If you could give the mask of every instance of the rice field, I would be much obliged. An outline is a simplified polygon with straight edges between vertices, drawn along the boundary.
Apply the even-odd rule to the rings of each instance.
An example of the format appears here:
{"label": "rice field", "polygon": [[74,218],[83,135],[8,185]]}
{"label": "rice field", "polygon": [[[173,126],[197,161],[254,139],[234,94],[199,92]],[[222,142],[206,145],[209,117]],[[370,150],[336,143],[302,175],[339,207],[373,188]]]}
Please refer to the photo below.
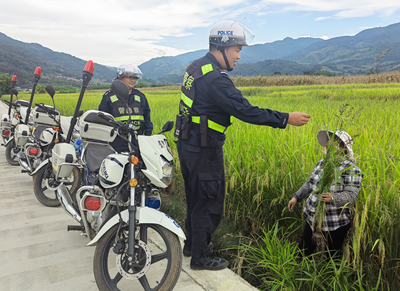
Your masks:
{"label": "rice field", "polygon": [[[344,248],[344,256],[341,263],[354,272],[354,276],[348,279],[354,281],[361,280],[358,288],[351,290],[372,290],[396,290],[400,290],[400,107],[400,83],[388,83],[386,84],[361,84],[260,87],[243,87],[242,92],[252,105],[284,112],[302,111],[313,116],[305,127],[288,127],[284,130],[247,124],[235,119],[233,125],[226,131],[227,139],[224,148],[226,176],[226,193],[225,218],[234,221],[238,231],[249,236],[262,234],[279,221],[279,227],[285,229],[292,225],[299,228],[302,224],[302,205],[297,205],[294,213],[288,212],[287,205],[294,192],[298,190],[307,179],[317,161],[324,156],[315,135],[326,124],[328,129],[335,130],[337,125],[337,116],[340,108],[345,104],[359,114],[357,118],[349,119],[344,129],[354,138],[354,152],[357,163],[364,175],[363,188],[358,197],[353,225]],[[175,120],[180,96],[178,90],[162,91],[144,91],[149,101],[156,133],[167,120]],[[72,115],[78,98],[78,94],[55,94],[56,105],[63,115]],[[81,110],[97,109],[102,97],[102,92],[86,92]],[[281,243],[291,249],[299,236],[299,230],[281,236]],[[52,105],[51,98],[45,94],[36,94],[34,101]],[[178,158],[172,133],[166,133],[174,154]],[[291,287],[272,288],[260,286],[261,290],[299,290]],[[177,180],[180,180],[179,164],[177,160]],[[19,94],[20,98],[29,99],[30,95]],[[262,268],[256,271],[263,274]],[[321,287],[314,290],[326,290]]]}

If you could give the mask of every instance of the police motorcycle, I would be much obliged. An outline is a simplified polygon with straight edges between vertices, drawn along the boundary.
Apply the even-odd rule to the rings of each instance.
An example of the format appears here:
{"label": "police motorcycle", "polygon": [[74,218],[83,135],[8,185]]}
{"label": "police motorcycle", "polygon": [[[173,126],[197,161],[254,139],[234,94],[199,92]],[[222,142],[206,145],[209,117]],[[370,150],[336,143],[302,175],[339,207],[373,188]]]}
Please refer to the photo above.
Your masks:
{"label": "police motorcycle", "polygon": [[11,123],[11,119],[14,118],[14,113],[10,112],[12,108],[17,108],[16,104],[14,103],[13,102],[13,95],[15,95],[17,100],[18,100],[18,91],[14,88],[16,84],[17,78],[15,74],[12,78],[12,86],[10,98],[10,101],[5,101],[9,106],[7,114],[2,114],[0,122],[0,130],[3,141],[2,145],[7,142],[12,134],[15,127]]}
{"label": "police motorcycle", "polygon": [[[28,106],[28,102],[24,100],[18,100],[18,98],[15,102],[4,100],[5,103],[9,105],[9,113],[2,114],[0,128],[3,141],[2,146],[6,146],[9,140],[13,137],[15,128],[21,121],[23,123],[21,114],[26,114],[26,107]],[[18,91],[13,87],[11,96],[13,95],[18,96]],[[12,96],[11,99],[12,101]]]}
{"label": "police motorcycle", "polygon": [[[154,208],[149,207],[151,202],[159,200],[159,191],[155,187],[165,188],[172,182],[174,163],[165,135],[160,134],[172,130],[173,122],[169,121],[164,126],[161,133],[151,136],[138,136],[133,124],[125,124],[114,119],[112,115],[91,109],[80,118],[80,136],[87,142],[82,154],[82,159],[92,172],[84,178],[85,184],[73,196],[63,184],[57,189],[57,194],[66,212],[78,222],[78,226],[69,226],[67,230],[83,230],[91,240],[88,245],[97,245],[94,257],[94,274],[99,290],[131,290],[135,288],[146,290],[172,290],[179,278],[182,262],[182,255],[179,237],[186,239],[180,226],[168,216]],[[80,167],[74,157],[74,146],[65,143],[55,145],[51,159],[53,168],[60,179],[68,176],[73,167]],[[131,152],[117,153],[108,145],[118,135],[127,140]],[[130,94],[127,86],[119,80],[114,80],[110,89],[122,99]],[[131,143],[132,135],[137,141],[137,147]]]}
{"label": "police motorcycle", "polygon": [[10,137],[5,145],[6,147],[6,151],[5,153],[7,161],[12,165],[19,165],[17,155],[21,150],[23,146],[27,143],[33,129],[32,123],[31,108],[35,91],[37,84],[40,79],[41,75],[41,67],[36,67],[34,74],[33,88],[29,102],[24,101],[25,106],[20,108],[20,114],[17,118],[21,120],[16,124],[12,137],[11,135]]}
{"label": "police motorcycle", "polygon": [[[8,103],[17,110],[16,111],[11,119],[11,125],[15,125],[15,128],[10,133],[9,139],[5,142],[6,150],[5,154],[7,162],[12,165],[15,166],[19,165],[17,155],[21,150],[23,146],[27,143],[33,129],[32,123],[31,108],[33,99],[37,84],[41,76],[41,68],[37,67],[34,72],[34,78],[33,87],[30,99],[30,101],[18,100],[14,104]],[[16,108],[19,104],[19,109]]]}
{"label": "police motorcycle", "polygon": [[[55,91],[52,86],[47,86],[46,90],[53,100],[54,108],[41,104],[35,104],[40,108],[36,111],[40,112],[40,109],[48,115],[57,126],[50,128],[46,128],[41,131],[39,139],[39,146],[43,147],[46,151],[46,155],[40,159],[41,162],[38,166],[38,161],[32,160],[33,164],[30,175],[33,177],[34,193],[39,202],[46,206],[53,207],[61,206],[61,204],[57,195],[57,189],[61,186],[68,187],[70,192],[75,194],[77,190],[82,184],[80,167],[73,167],[67,176],[60,176],[57,172],[52,169],[51,157],[54,153],[54,149],[60,143],[66,144],[73,143],[80,138],[79,133],[79,128],[78,117],[82,115],[83,111],[79,109],[85,90],[93,74],[94,66],[94,62],[88,61],[83,72],[83,82],[77,106],[73,117],[68,117],[60,116],[58,111],[55,110],[54,97]],[[65,162],[76,161],[76,156],[74,152],[74,157],[69,156]],[[51,123],[47,118],[47,124]],[[39,117],[36,112],[35,117]]]}
{"label": "police motorcycle", "polygon": [[[41,104],[35,103],[36,107],[32,111],[32,118],[34,126],[32,130],[32,135],[28,137],[28,142],[23,145],[17,155],[18,162],[24,169],[22,172],[32,173],[36,167],[40,164],[42,159],[46,157],[48,150],[46,147],[52,144],[53,142],[58,140],[57,136],[60,124],[56,121],[59,117],[59,111],[53,107],[39,103]],[[52,98],[51,89],[55,92],[51,86],[47,86],[46,89]],[[46,138],[40,139],[41,136]],[[54,106],[54,99],[53,104]]]}
{"label": "police motorcycle", "polygon": [[[48,159],[51,155],[52,149],[56,143],[65,141],[68,132],[72,117],[61,116],[55,108],[54,99],[53,102],[54,107],[36,103],[36,107],[33,114],[34,128],[29,142],[25,144],[23,149],[17,154],[19,162],[24,169],[23,172],[26,172],[33,177],[34,187],[34,193],[39,202],[47,206],[54,207],[61,205],[56,196],[55,188],[59,185],[52,177],[52,171]],[[63,183],[69,187],[71,192],[75,193],[78,188],[81,184],[79,170],[75,169],[72,173],[68,180]],[[79,128],[76,127],[73,129],[72,142],[79,139]],[[55,92],[54,88],[49,85],[46,90],[53,99]],[[84,112],[81,110],[80,115]]]}

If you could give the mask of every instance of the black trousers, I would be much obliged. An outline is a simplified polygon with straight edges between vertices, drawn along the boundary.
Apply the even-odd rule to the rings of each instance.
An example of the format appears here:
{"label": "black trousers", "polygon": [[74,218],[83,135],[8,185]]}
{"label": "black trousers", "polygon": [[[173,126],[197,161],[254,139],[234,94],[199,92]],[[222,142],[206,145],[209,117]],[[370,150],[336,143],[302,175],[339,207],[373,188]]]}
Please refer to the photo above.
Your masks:
{"label": "black trousers", "polygon": [[[332,255],[337,254],[341,254],[341,249],[345,238],[352,224],[350,223],[337,229],[333,231],[324,231],[322,232],[327,242],[327,246]],[[308,256],[312,254],[315,250],[316,246],[313,241],[312,238],[313,231],[309,224],[306,222],[304,226],[299,245],[299,249],[304,250],[305,255]]]}
{"label": "black trousers", "polygon": [[210,256],[210,250],[208,246],[212,236],[219,224],[222,218],[225,194],[225,179],[222,147],[203,147],[190,145],[185,140],[178,140],[177,145],[182,174],[184,181],[186,195],[187,213],[185,224],[187,237],[186,243],[191,245],[192,255],[192,261],[196,260],[203,256]]}

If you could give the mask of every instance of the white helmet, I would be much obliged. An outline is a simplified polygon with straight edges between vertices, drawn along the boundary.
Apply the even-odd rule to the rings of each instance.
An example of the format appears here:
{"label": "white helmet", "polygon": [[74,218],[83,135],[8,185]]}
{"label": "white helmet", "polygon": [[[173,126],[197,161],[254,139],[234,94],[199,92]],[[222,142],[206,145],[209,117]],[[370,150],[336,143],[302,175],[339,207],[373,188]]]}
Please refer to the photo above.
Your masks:
{"label": "white helmet", "polygon": [[251,42],[255,35],[246,27],[242,24],[236,21],[227,20],[223,20],[214,25],[211,30],[209,36],[209,44],[213,44],[221,48],[231,46],[238,45],[247,46]]}
{"label": "white helmet", "polygon": [[337,131],[333,132],[333,131],[322,130],[318,132],[317,137],[318,141],[322,147],[326,147],[327,141],[328,141],[328,137],[332,136],[333,134],[341,140],[344,144],[347,150],[347,152],[348,158],[353,159],[354,154],[352,148],[353,143],[353,139],[351,137],[347,132],[343,131]]}
{"label": "white helmet", "polygon": [[135,77],[138,79],[142,78],[143,76],[143,75],[140,69],[136,66],[132,64],[123,64],[119,66],[117,70],[117,76],[119,79],[125,77]]}

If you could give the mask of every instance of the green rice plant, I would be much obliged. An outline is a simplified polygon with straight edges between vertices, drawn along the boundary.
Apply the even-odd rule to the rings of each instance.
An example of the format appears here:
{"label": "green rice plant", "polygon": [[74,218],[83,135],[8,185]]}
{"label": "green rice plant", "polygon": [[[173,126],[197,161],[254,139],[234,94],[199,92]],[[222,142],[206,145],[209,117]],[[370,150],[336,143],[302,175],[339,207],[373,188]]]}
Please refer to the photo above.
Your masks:
{"label": "green rice plant", "polygon": [[[261,233],[246,239],[247,242],[237,247],[243,262],[242,268],[244,273],[248,280],[260,290],[327,290],[379,290],[379,284],[375,285],[371,285],[365,280],[365,276],[362,271],[354,270],[345,264],[343,260],[331,257],[323,259],[316,254],[310,257],[302,257],[301,253],[296,244],[287,239],[295,230],[295,223],[290,224],[289,227],[279,227],[280,220],[266,230],[262,229]],[[286,225],[287,221],[282,224]]]}

